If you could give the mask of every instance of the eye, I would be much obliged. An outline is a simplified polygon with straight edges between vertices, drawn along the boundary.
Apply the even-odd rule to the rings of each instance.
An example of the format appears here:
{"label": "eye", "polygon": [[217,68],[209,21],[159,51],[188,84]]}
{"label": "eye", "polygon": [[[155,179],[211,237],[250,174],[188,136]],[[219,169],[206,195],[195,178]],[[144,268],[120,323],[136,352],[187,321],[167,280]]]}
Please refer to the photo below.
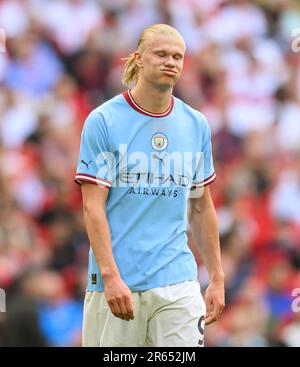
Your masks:
{"label": "eye", "polygon": [[160,57],[164,57],[165,55],[165,53],[163,52],[159,52],[156,54]]}

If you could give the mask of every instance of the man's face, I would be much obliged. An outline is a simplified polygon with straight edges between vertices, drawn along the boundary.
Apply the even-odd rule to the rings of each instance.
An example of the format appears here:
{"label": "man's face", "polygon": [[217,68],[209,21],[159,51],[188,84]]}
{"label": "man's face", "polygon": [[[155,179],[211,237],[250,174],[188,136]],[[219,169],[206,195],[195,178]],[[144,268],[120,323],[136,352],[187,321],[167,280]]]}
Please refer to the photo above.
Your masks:
{"label": "man's face", "polygon": [[185,49],[184,41],[178,37],[161,35],[157,35],[144,42],[144,49],[141,53],[137,51],[136,54],[136,61],[140,67],[139,70],[139,77],[144,81],[153,85],[160,90],[168,90],[173,87],[179,78],[182,72]]}

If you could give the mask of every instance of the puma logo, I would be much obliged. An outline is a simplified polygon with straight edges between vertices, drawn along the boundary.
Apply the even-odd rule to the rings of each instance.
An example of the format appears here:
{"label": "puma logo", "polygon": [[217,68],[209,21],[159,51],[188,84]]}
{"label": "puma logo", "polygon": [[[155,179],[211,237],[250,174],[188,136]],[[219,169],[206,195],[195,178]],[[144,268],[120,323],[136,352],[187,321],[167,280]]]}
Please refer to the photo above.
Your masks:
{"label": "puma logo", "polygon": [[166,156],[167,155],[166,153],[163,157],[159,157],[159,156],[155,154],[154,153],[153,158],[155,158],[162,162],[163,166],[164,165],[164,161],[163,160]]}
{"label": "puma logo", "polygon": [[89,164],[93,161],[89,161],[87,164],[84,160],[81,160],[81,163],[86,165],[87,169],[89,169]]}

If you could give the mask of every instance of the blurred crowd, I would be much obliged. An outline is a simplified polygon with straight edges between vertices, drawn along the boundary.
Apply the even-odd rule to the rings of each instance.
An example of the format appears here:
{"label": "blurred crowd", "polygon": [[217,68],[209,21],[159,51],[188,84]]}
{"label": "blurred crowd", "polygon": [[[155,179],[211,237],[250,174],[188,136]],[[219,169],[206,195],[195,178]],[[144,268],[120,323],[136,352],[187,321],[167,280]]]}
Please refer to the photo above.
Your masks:
{"label": "blurred crowd", "polygon": [[[0,345],[81,346],[82,303],[86,284],[86,271],[89,246],[83,220],[80,189],[73,181],[77,162],[81,128],[89,111],[125,89],[121,84],[124,63],[121,59],[133,51],[140,33],[146,27],[155,23],[165,23],[175,26],[184,36],[187,46],[184,73],[173,94],[205,114],[212,129],[215,166],[218,180],[211,186],[219,220],[223,266],[226,274],[226,307],[220,321],[206,328],[206,346],[300,346],[300,312],[294,312],[292,291],[300,286],[300,54],[293,31],[300,28],[300,2],[296,0],[84,0],[0,0],[0,26],[5,32],[5,52],[0,52],[0,288],[5,289],[7,297],[6,313],[0,313]],[[199,268],[199,278],[204,292],[208,281],[207,274],[196,252]]]}

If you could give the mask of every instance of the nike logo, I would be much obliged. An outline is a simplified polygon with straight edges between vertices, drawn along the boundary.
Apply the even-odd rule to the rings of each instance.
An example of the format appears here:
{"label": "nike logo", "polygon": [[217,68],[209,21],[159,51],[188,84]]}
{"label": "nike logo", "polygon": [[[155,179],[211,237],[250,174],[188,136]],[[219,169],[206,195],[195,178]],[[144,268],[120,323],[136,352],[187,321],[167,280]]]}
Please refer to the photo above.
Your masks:
{"label": "nike logo", "polygon": [[89,166],[89,164],[93,161],[90,161],[87,163],[83,160],[82,159],[80,163],[85,164],[88,170]]}
{"label": "nike logo", "polygon": [[162,162],[163,166],[164,165],[164,161],[163,160],[166,156],[167,155],[166,153],[163,157],[159,157],[159,156],[155,154],[154,153],[153,158],[155,158]]}

